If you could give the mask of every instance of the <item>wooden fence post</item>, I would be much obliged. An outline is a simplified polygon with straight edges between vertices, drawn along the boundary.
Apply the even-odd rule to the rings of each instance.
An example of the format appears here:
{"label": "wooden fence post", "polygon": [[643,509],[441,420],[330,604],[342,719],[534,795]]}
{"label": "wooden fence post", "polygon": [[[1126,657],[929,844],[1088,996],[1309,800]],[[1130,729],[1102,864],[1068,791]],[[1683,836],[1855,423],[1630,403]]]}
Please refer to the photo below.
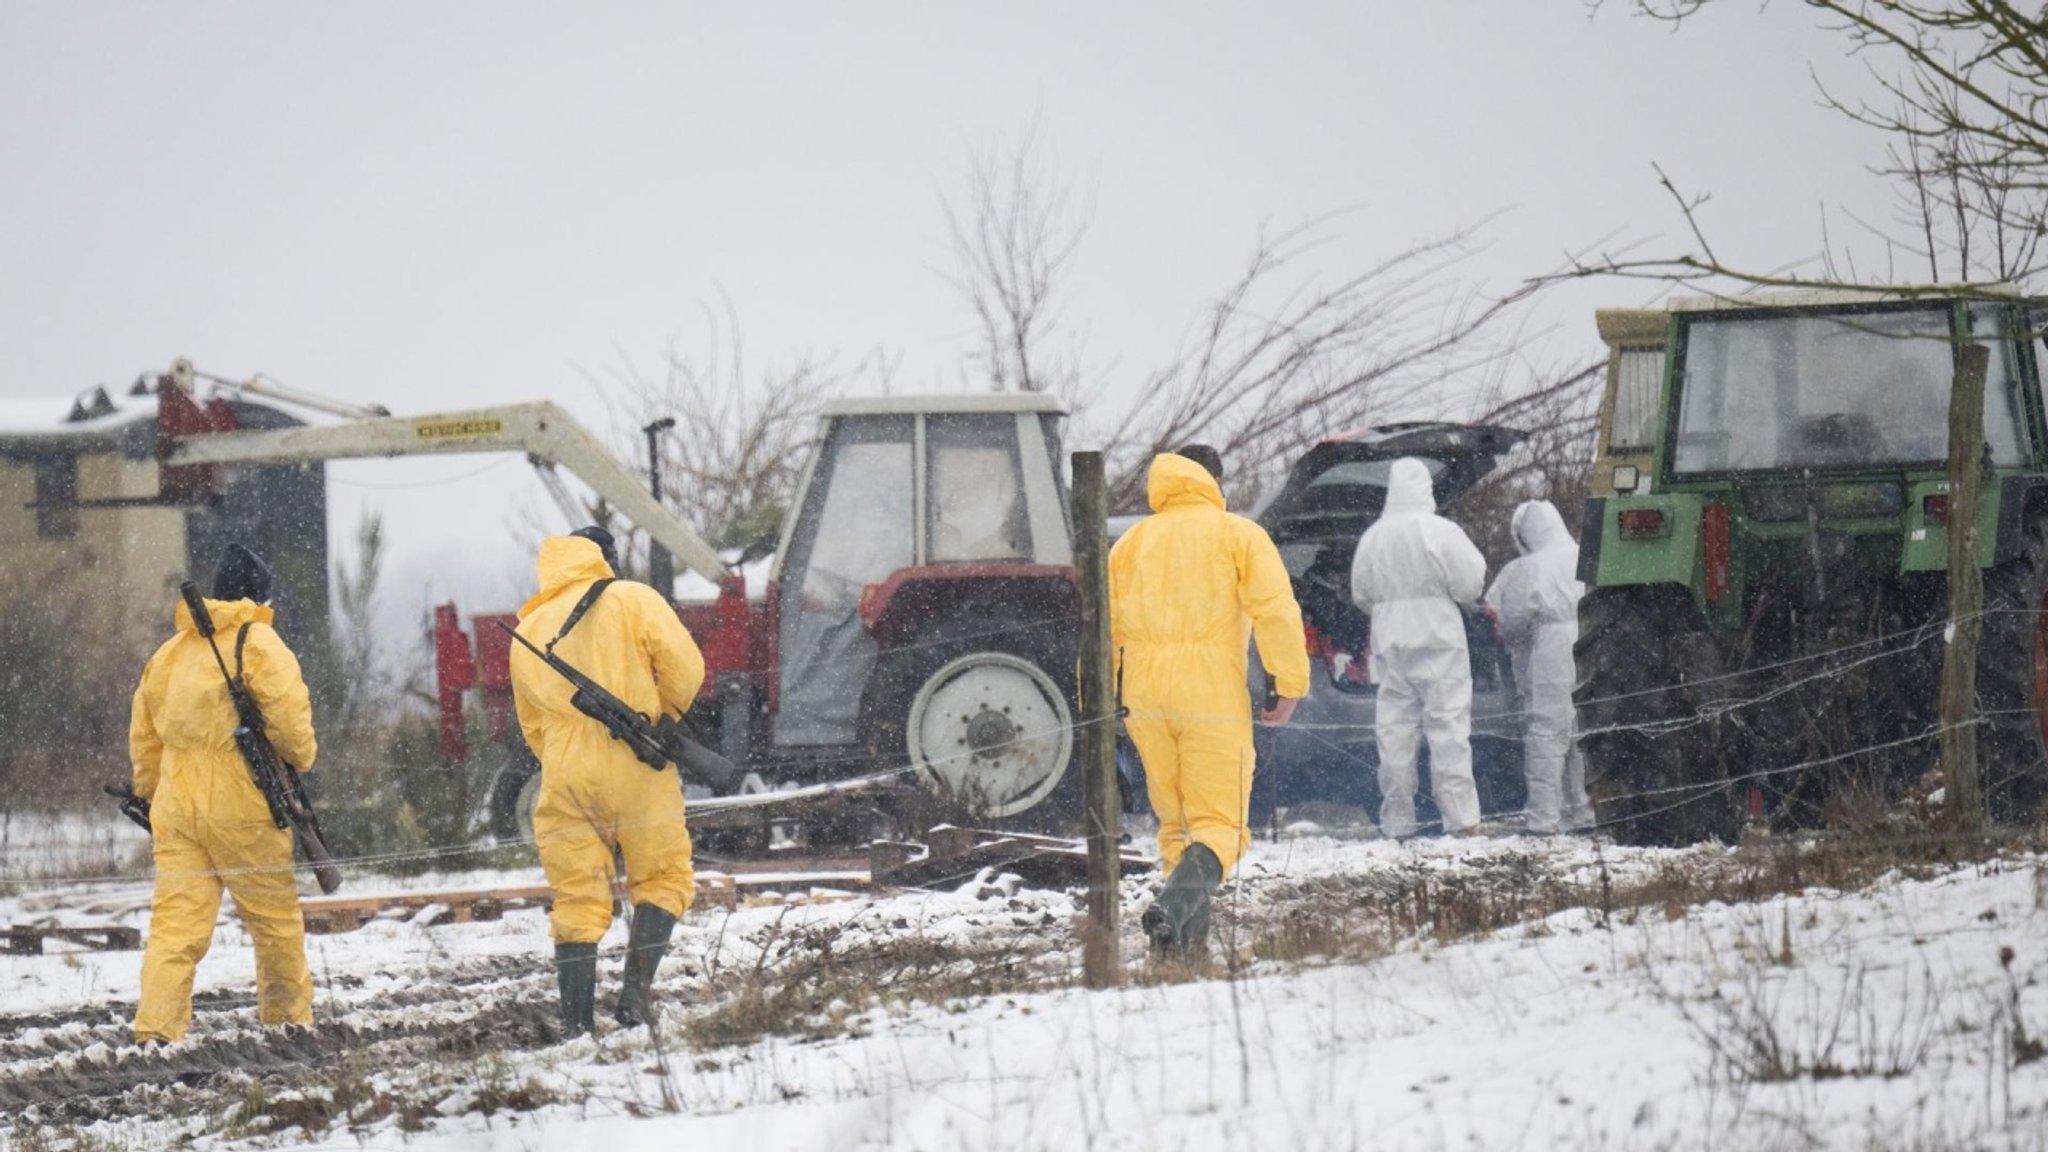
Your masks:
{"label": "wooden fence post", "polygon": [[1086,925],[1083,944],[1084,983],[1091,988],[1115,987],[1120,981],[1119,928],[1119,799],[1116,774],[1114,677],[1109,608],[1106,531],[1107,503],[1103,456],[1098,452],[1076,452],[1072,454],[1074,554],[1080,605],[1079,694],[1077,722],[1083,726],[1082,764],[1089,874]]}

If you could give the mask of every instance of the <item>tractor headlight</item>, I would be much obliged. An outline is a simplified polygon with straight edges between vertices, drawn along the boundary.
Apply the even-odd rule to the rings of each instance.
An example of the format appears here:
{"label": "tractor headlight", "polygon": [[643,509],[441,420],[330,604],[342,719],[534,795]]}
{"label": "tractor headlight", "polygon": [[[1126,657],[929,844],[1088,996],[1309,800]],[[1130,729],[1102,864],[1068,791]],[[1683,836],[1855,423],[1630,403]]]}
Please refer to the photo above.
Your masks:
{"label": "tractor headlight", "polygon": [[1612,475],[1612,482],[1617,493],[1633,493],[1638,489],[1640,478],[1638,466],[1625,464],[1615,466]]}

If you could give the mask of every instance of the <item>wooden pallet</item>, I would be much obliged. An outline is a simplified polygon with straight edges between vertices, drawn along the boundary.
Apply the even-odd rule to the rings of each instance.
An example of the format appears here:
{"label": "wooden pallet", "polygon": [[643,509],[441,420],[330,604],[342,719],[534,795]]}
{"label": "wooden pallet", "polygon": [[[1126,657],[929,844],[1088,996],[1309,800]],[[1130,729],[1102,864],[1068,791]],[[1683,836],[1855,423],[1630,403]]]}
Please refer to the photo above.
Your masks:
{"label": "wooden pallet", "polygon": [[[1087,884],[1086,841],[943,825],[930,829],[924,844],[880,840],[870,846],[870,871],[876,885],[935,889],[953,888],[968,881],[985,868],[1014,873],[1033,886],[1063,888]],[[1155,863],[1128,846],[1120,852],[1124,872],[1149,871]]]}
{"label": "wooden pallet", "polygon": [[14,955],[40,955],[44,953],[44,941],[53,939],[84,945],[99,951],[133,950],[141,947],[141,931],[135,928],[110,926],[77,928],[26,926],[14,926],[3,929],[7,942],[7,953]]}
{"label": "wooden pallet", "polygon": [[[428,925],[496,921],[509,909],[552,907],[552,890],[545,885],[477,889],[407,892],[301,899],[307,932],[319,934],[352,931],[391,912],[415,915],[431,907],[440,909]],[[694,908],[733,909],[773,904],[820,903],[853,898],[857,891],[870,886],[864,873],[840,872],[823,873],[771,872],[737,876],[714,872],[698,872]],[[630,904],[623,886],[614,887],[615,911]]]}

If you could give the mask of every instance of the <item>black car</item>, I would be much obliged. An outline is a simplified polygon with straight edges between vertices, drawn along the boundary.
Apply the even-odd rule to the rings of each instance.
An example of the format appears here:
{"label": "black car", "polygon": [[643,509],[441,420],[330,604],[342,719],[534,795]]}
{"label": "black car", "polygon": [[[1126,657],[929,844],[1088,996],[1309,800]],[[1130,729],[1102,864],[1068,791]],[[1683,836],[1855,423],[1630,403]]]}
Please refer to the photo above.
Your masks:
{"label": "black car", "polygon": [[[1303,612],[1312,686],[1286,728],[1257,730],[1260,769],[1253,796],[1254,826],[1268,822],[1275,808],[1319,801],[1361,806],[1376,820],[1380,801],[1375,738],[1376,690],[1368,678],[1370,618],[1350,598],[1350,568],[1358,541],[1383,510],[1392,461],[1413,456],[1430,468],[1438,507],[1456,518],[1456,499],[1489,473],[1524,436],[1513,429],[1437,422],[1387,424],[1334,437],[1319,444],[1296,463],[1280,493],[1257,516],[1281,552]],[[1518,717],[1510,661],[1491,616],[1476,604],[1463,609],[1472,667],[1474,772],[1483,815],[1519,811],[1525,802]],[[1437,817],[1429,791],[1425,740],[1416,818],[1425,827]]]}

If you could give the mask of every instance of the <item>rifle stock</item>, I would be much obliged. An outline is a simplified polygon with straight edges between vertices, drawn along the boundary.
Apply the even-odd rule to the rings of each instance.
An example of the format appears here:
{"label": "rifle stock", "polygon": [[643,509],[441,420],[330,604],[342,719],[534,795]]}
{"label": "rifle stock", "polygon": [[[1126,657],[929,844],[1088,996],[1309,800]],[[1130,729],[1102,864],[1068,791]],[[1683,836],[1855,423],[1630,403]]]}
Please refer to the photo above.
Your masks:
{"label": "rifle stock", "polygon": [[604,726],[610,737],[627,745],[637,759],[654,771],[661,771],[673,762],[680,772],[700,780],[722,796],[737,792],[744,774],[732,761],[689,737],[679,717],[664,716],[651,720],[636,711],[591,678],[550,651],[541,649],[500,619],[497,626],[572,685],[571,707]]}
{"label": "rifle stock", "polygon": [[153,837],[150,802],[134,792],[131,785],[118,785],[108,784],[103,786],[103,792],[117,800],[119,811]]}

